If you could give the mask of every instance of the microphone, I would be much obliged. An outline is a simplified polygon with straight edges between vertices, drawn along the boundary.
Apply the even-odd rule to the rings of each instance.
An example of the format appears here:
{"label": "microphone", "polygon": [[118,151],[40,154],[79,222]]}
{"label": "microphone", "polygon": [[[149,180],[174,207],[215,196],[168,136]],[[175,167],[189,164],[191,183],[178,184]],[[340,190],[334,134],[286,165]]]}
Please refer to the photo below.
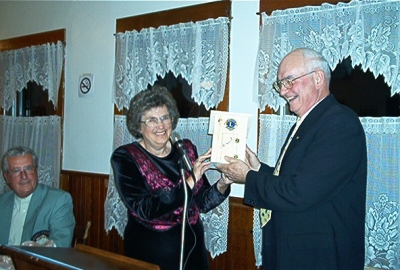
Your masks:
{"label": "microphone", "polygon": [[183,142],[180,136],[177,132],[173,132],[170,137],[170,140],[177,150],[179,154],[180,155],[186,169],[190,174],[193,174],[193,167],[187,154],[183,146]]}
{"label": "microphone", "polygon": [[[193,171],[193,167],[185,150],[183,146],[183,142],[180,136],[177,132],[173,132],[170,136],[170,140],[172,145],[176,148],[181,158],[180,167],[180,174],[183,180],[182,187],[183,185],[185,200],[184,198],[183,211],[182,219],[181,236],[180,259],[180,265],[179,270],[183,270],[184,268],[183,259],[184,261],[185,234],[186,228],[186,221],[188,214],[188,192],[187,188],[188,184],[186,182],[184,168],[185,167],[188,173],[192,175],[194,181],[196,181]],[[183,161],[183,166],[182,164]]]}

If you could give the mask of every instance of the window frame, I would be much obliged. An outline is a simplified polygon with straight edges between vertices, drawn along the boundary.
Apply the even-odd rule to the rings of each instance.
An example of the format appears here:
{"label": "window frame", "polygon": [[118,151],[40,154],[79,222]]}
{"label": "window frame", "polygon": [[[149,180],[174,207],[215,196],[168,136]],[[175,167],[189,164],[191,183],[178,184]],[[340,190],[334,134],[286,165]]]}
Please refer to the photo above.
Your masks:
{"label": "window frame", "polygon": [[[260,0],[260,13],[264,12],[270,15],[274,10],[282,10],[290,8],[296,8],[306,6],[319,6],[324,3],[334,4],[338,4],[339,2],[343,2],[347,3],[351,1],[349,0],[340,1],[336,0],[288,0],[284,1],[278,0]],[[261,25],[261,21],[260,19],[260,23]]]}

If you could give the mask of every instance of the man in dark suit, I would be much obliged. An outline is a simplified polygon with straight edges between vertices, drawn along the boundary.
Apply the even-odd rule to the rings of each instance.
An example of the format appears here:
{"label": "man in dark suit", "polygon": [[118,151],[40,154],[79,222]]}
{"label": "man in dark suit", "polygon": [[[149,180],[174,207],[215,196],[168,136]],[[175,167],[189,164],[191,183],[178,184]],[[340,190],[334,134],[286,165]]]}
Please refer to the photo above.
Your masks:
{"label": "man in dark suit", "polygon": [[[1,195],[0,196],[0,207],[2,212],[0,220],[0,244],[19,245],[27,241],[35,241],[39,243],[47,243],[46,240],[52,240],[57,247],[70,247],[71,245],[75,223],[72,200],[71,196],[67,192],[38,183],[38,158],[36,154],[32,149],[24,147],[13,147],[6,152],[2,159],[2,169],[5,180],[11,190]],[[40,236],[42,240],[36,241]]]}
{"label": "man in dark suit", "polygon": [[255,207],[272,210],[269,222],[262,229],[263,236],[262,253],[263,269],[267,270],[282,269],[309,270],[336,269],[361,270],[364,266],[364,239],[367,161],[366,142],[364,132],[357,115],[350,109],[338,103],[329,91],[330,69],[327,62],[320,53],[310,49],[302,48],[293,51],[283,58],[278,70],[278,79],[273,86],[288,103],[291,111],[299,117],[299,126],[291,130],[281,151],[280,158],[274,168],[260,162],[250,149],[246,149],[246,163],[226,156],[228,163],[217,165],[218,169],[233,182],[245,184],[244,202]]}

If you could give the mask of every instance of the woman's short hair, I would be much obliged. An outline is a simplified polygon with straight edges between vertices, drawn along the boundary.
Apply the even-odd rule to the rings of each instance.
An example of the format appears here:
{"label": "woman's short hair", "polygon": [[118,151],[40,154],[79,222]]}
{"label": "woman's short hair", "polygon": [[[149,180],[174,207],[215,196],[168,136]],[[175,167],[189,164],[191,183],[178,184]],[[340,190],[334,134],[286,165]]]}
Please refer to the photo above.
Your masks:
{"label": "woman's short hair", "polygon": [[172,126],[172,131],[176,128],[179,118],[179,112],[177,107],[176,102],[172,95],[167,88],[159,85],[154,85],[153,87],[142,91],[137,94],[131,99],[129,107],[126,117],[127,128],[133,137],[138,138],[142,138],[142,135],[140,131],[141,120],[142,116],[148,112],[151,109],[165,106],[168,110],[169,114],[171,118]]}
{"label": "woman's short hair", "polygon": [[2,158],[1,164],[2,168],[2,172],[5,173],[7,172],[9,168],[8,159],[10,157],[14,157],[23,156],[27,154],[31,154],[33,158],[34,166],[37,167],[39,163],[38,157],[34,150],[30,148],[23,146],[18,146],[10,148],[5,152],[5,153]]}

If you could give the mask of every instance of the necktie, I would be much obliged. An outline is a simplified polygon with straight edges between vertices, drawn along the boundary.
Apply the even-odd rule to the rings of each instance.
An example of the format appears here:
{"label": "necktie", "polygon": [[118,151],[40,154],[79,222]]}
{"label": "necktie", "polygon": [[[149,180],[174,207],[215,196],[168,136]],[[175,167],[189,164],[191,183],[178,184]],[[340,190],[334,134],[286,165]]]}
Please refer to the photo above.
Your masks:
{"label": "necktie", "polygon": [[[298,118],[296,125],[291,134],[283,150],[275,167],[275,169],[273,173],[273,175],[279,175],[281,163],[283,159],[285,153],[290,143],[299,127],[301,123],[301,118]],[[262,208],[261,207],[260,212],[261,227],[264,227],[271,218],[272,216],[272,211],[267,209]]]}

